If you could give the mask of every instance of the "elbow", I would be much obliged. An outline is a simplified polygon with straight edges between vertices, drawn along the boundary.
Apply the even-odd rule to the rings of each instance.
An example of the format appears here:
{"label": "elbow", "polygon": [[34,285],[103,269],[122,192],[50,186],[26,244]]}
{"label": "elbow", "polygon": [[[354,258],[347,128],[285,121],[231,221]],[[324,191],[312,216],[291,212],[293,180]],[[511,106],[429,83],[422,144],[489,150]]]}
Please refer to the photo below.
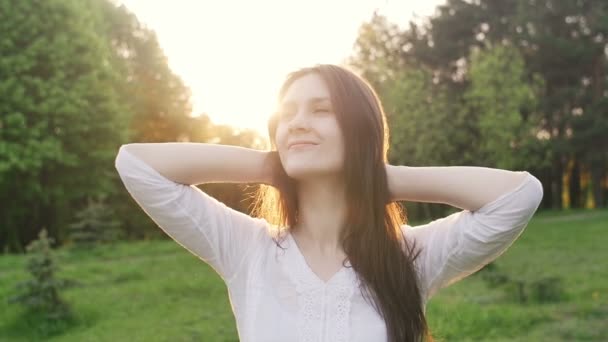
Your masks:
{"label": "elbow", "polygon": [[536,177],[531,174],[530,173],[530,177],[532,177],[532,181],[530,183],[529,200],[530,198],[529,206],[536,211],[540,205],[544,196],[544,188],[542,182]]}
{"label": "elbow", "polygon": [[116,155],[114,162],[115,169],[120,173],[122,160],[124,156],[125,146],[124,144],[120,146]]}
{"label": "elbow", "polygon": [[528,177],[517,189],[487,205],[472,215],[475,222],[473,226],[479,227],[479,229],[473,229],[477,235],[483,237],[483,241],[487,243],[513,241],[525,228],[530,220],[534,215],[541,203],[544,195],[542,183],[534,176],[529,173]]}
{"label": "elbow", "polygon": [[134,155],[134,154],[129,146],[131,144],[122,144],[119,148],[114,161],[114,165],[119,174],[126,174],[132,166],[132,160],[130,160]]}

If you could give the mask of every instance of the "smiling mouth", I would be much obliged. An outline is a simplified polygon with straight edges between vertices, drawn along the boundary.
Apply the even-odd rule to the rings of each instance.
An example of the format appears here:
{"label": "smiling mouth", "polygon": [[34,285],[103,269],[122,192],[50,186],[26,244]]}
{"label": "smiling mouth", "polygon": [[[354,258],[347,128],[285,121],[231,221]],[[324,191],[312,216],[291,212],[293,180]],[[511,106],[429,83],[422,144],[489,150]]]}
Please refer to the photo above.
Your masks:
{"label": "smiling mouth", "polygon": [[317,146],[317,144],[305,143],[301,143],[303,144],[294,144],[290,146],[289,145],[289,150],[296,149],[304,149],[311,148],[315,146]]}

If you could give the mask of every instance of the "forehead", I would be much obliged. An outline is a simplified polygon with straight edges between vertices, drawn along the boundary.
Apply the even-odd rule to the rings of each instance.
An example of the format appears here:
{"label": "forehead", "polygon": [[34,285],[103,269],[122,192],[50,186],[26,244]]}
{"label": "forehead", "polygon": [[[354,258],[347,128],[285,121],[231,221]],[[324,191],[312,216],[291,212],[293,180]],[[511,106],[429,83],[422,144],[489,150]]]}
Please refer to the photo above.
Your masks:
{"label": "forehead", "polygon": [[330,96],[329,89],[321,77],[315,73],[311,73],[295,79],[286,90],[281,102],[282,103],[305,103],[311,100],[316,100],[326,98],[329,100]]}

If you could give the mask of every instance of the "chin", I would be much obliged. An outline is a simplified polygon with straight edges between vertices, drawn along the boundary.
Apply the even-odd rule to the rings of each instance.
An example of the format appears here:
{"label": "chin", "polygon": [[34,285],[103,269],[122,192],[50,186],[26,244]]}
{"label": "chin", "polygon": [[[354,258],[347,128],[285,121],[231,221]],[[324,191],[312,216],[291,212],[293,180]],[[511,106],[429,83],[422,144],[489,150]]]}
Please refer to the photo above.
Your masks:
{"label": "chin", "polygon": [[324,175],[333,174],[339,171],[338,169],[329,165],[327,167],[320,165],[314,165],[314,167],[311,167],[311,163],[308,162],[303,165],[295,165],[295,163],[286,165],[284,166],[286,174],[290,177],[297,180],[301,180],[318,177]]}
{"label": "chin", "polygon": [[288,176],[297,180],[301,180],[313,177],[323,171],[313,169],[309,167],[287,167],[285,170]]}

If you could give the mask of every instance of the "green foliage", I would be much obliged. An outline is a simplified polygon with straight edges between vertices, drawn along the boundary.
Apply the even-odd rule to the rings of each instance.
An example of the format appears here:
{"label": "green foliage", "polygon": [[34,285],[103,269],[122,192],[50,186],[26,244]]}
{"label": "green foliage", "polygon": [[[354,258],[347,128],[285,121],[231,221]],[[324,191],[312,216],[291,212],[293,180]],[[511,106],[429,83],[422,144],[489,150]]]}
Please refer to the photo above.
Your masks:
{"label": "green foliage", "polygon": [[[605,227],[608,210],[590,212],[544,212],[534,217],[518,241],[494,263],[502,273],[529,279],[559,277],[568,296],[558,302],[537,302],[519,303],[508,297],[504,289],[488,287],[479,273],[472,275],[438,292],[427,304],[427,318],[434,335],[445,341],[604,341],[607,335],[608,299],[605,294],[608,271],[603,262],[608,256],[608,249],[604,248],[608,233]],[[63,266],[61,274],[81,281],[83,285],[65,290],[77,316],[74,324],[63,328],[51,340],[60,342],[141,340],[148,341],[194,340],[199,341],[238,341],[236,326],[225,284],[214,270],[173,241],[154,241],[150,240],[102,245],[90,250],[58,249],[54,254]],[[47,334],[39,329],[41,322],[32,315],[24,316],[21,311],[0,301],[0,341],[51,341]],[[16,281],[26,276],[24,256],[8,255],[0,258],[0,293],[8,293]]]}
{"label": "green foliage", "polygon": [[[377,14],[361,26],[350,63],[376,87],[388,113],[404,117],[393,121],[392,131],[408,131],[407,138],[393,139],[392,151],[403,149],[394,160],[423,162],[427,165],[476,165],[535,172],[547,186],[546,204],[561,209],[563,181],[569,161],[591,174],[594,200],[597,206],[606,206],[606,187],[600,180],[605,178],[608,162],[608,140],[604,133],[608,125],[606,93],[608,61],[605,51],[608,45],[608,3],[601,0],[568,1],[492,0],[468,1],[450,0],[437,7],[435,14],[418,23],[411,22],[404,30]],[[581,206],[579,185],[578,174],[573,174],[569,191],[573,206]],[[395,144],[433,144],[439,138],[440,148],[421,148],[416,154],[413,147],[400,147]],[[416,118],[424,118],[429,124],[419,124]]]}
{"label": "green foliage", "polygon": [[112,212],[111,207],[106,204],[104,198],[98,199],[89,198],[87,205],[75,214],[75,221],[69,225],[70,231],[70,239],[76,248],[82,248],[86,249],[101,243],[107,243],[116,241],[123,237],[123,232],[119,229],[120,223]]}
{"label": "green foliage", "polygon": [[432,83],[432,77],[429,72],[423,69],[407,69],[400,72],[387,83],[387,89],[384,95],[386,111],[390,127],[391,145],[390,159],[392,163],[413,166],[439,165],[452,157],[458,144],[453,135],[445,129],[447,124],[451,119],[453,104],[448,100],[446,92],[439,86]]}
{"label": "green foliage", "polygon": [[[484,50],[472,49],[471,64],[468,73],[470,80],[470,86],[465,90],[464,98],[466,102],[467,118],[474,118],[477,134],[477,162],[483,165],[491,165],[499,168],[513,170],[525,169],[531,165],[539,165],[543,160],[533,159],[533,154],[526,151],[527,146],[539,144],[533,132],[539,120],[536,110],[537,106],[536,96],[542,86],[542,81],[538,77],[534,78],[538,84],[530,83],[527,78],[524,60],[518,50],[510,46],[498,45]],[[524,119],[522,112],[530,113],[536,115],[529,115]]]}
{"label": "green foliage", "polygon": [[[0,236],[1,249],[8,251],[22,251],[25,244],[37,235],[31,227],[45,226],[60,244],[69,236],[68,228],[73,219],[73,212],[90,198],[106,198],[109,209],[123,222],[120,228],[128,237],[142,237],[155,231],[154,225],[125,192],[114,167],[114,159],[119,146],[125,142],[208,141],[215,137],[214,126],[206,115],[191,117],[190,92],[177,75],[173,73],[153,31],[141,24],[127,8],[108,0],[58,0],[38,2],[0,0],[0,99],[0,193],[11,194],[11,199],[3,202],[0,213],[4,220]],[[260,139],[249,133],[221,130],[221,139],[246,145],[250,143],[260,145]]]}
{"label": "green foliage", "polygon": [[38,240],[33,241],[26,247],[30,257],[27,262],[27,269],[31,276],[31,279],[21,282],[16,285],[16,290],[21,292],[9,299],[9,303],[22,303],[31,313],[41,313],[48,321],[69,319],[72,314],[70,306],[60,297],[60,291],[73,283],[64,279],[56,279],[55,275],[58,267],[56,261],[53,259],[50,245],[54,242],[54,238],[48,238],[46,229],[45,228],[40,231]]}
{"label": "green foliage", "polygon": [[353,49],[352,56],[347,59],[347,63],[353,68],[359,71],[374,87],[380,93],[389,87],[384,85],[385,81],[395,76],[393,73],[402,68],[404,61],[400,57],[402,43],[398,35],[399,29],[397,25],[391,23],[383,16],[374,13],[369,22],[363,23],[359,29],[359,34]]}
{"label": "green foliage", "polygon": [[181,141],[188,138],[191,111],[190,96],[190,91],[183,82],[169,67],[167,58],[159,44],[155,32],[141,24],[133,13],[128,10],[124,5],[118,6],[107,0],[93,0],[104,18],[103,22],[99,22],[99,29],[110,46],[115,65],[122,73],[121,83],[117,86],[122,90],[121,101],[127,105],[131,112],[129,140],[141,142],[158,142]]}
{"label": "green foliage", "polygon": [[558,302],[566,299],[566,295],[561,278],[556,276],[543,276],[535,278],[521,277],[507,274],[499,269],[495,263],[490,263],[479,271],[481,278],[485,281],[489,288],[500,288],[506,293],[508,298],[518,303],[543,303]]}
{"label": "green foliage", "polygon": [[[605,323],[608,316],[608,299],[604,294],[608,272],[601,260],[608,258],[608,251],[603,245],[608,233],[605,223],[608,218],[608,210],[573,210],[568,212],[546,211],[535,216],[520,238],[496,261],[488,265],[506,277],[525,281],[524,294],[529,296],[527,302],[519,302],[516,284],[510,288],[490,286],[484,278],[493,271],[483,270],[441,291],[427,305],[427,316],[436,336],[448,341],[604,341],[608,333],[608,327]],[[563,297],[547,300],[534,293],[537,282],[542,279],[551,283],[553,277],[558,278],[560,291]]]}
{"label": "green foliage", "polygon": [[556,302],[564,299],[565,295],[562,278],[556,277],[543,277],[545,278],[538,279],[530,283],[530,295],[535,301],[543,303],[550,302]]}
{"label": "green foliage", "polygon": [[6,240],[11,249],[19,250],[23,241],[35,235],[33,231],[23,227],[48,226],[50,232],[56,232],[67,220],[71,205],[86,195],[107,194],[113,191],[113,179],[109,176],[113,171],[112,161],[116,147],[127,137],[123,119],[125,108],[120,102],[115,84],[119,76],[112,67],[109,47],[95,26],[102,19],[88,7],[89,2],[66,0],[35,2],[19,2],[0,0],[0,30],[3,34],[0,45],[0,108],[2,127],[0,131],[0,193],[12,194],[11,200],[3,202],[0,214],[5,220]]}

